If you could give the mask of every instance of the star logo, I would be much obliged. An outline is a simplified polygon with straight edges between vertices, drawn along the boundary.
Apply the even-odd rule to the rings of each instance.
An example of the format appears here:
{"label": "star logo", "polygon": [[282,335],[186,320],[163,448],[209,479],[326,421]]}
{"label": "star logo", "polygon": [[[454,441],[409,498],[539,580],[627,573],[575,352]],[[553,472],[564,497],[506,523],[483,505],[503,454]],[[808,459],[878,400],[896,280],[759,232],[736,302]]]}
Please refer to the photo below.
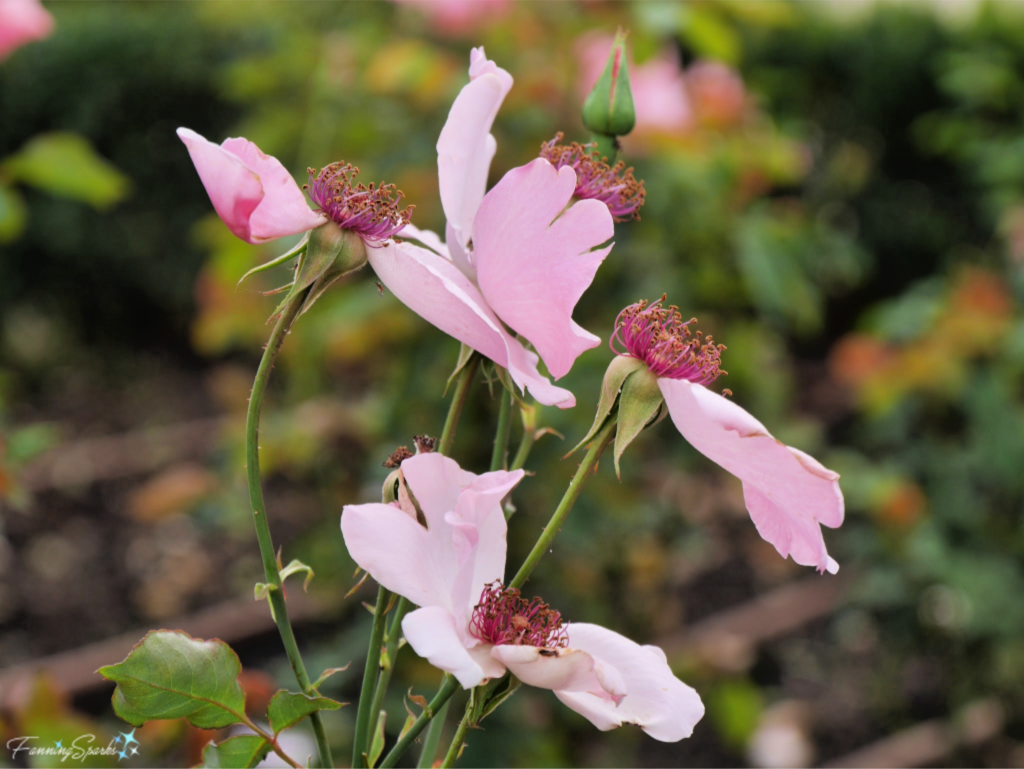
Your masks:
{"label": "star logo", "polygon": [[125,750],[121,750],[117,755],[119,756],[119,760],[124,759],[128,757],[128,755]]}
{"label": "star logo", "polygon": [[131,748],[131,755],[138,755],[139,752],[137,747],[133,746]]}
{"label": "star logo", "polygon": [[116,744],[120,744],[121,740],[122,742],[122,738],[119,734],[114,740],[115,745]]}
{"label": "star logo", "polygon": [[55,746],[57,749],[61,749],[62,747],[62,741],[57,741],[55,742]]}
{"label": "star logo", "polygon": [[124,737],[125,747],[126,748],[132,744],[139,744],[134,735],[136,730],[133,728],[132,732],[127,734],[121,733],[121,737]]}

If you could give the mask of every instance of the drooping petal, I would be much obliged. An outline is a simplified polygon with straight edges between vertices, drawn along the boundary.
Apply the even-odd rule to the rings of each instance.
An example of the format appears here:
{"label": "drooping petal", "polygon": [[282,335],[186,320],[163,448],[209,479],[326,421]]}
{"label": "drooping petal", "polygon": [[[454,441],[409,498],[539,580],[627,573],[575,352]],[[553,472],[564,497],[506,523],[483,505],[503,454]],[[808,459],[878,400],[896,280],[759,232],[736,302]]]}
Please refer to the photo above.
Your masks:
{"label": "drooping petal", "polygon": [[496,142],[490,131],[499,108],[512,85],[512,77],[487,59],[481,47],[472,51],[470,71],[471,82],[466,85],[455,100],[437,143],[439,182],[443,210],[461,245],[468,245],[473,236],[474,219],[485,192],[490,164],[496,150]]}
{"label": "drooping petal", "polygon": [[262,242],[307,231],[326,222],[325,216],[310,209],[306,202],[306,197],[294,179],[277,158],[264,154],[254,143],[243,138],[230,138],[223,143],[224,149],[238,156],[246,166],[257,174],[263,186],[264,197],[250,219],[252,242]]}
{"label": "drooping petal", "polygon": [[569,166],[557,170],[545,159],[539,158],[524,166],[511,170],[483,199],[474,226],[474,260],[482,295],[499,318],[532,343],[556,380],[566,374],[579,354],[599,344],[601,340],[572,321],[572,311],[612,246],[591,251],[613,236],[613,221],[606,205],[596,200],[582,200],[565,210],[575,190],[576,174]]}
{"label": "drooping petal", "polygon": [[804,453],[786,446],[770,435],[763,425],[736,404],[702,386],[683,380],[660,379],[659,384],[673,421],[680,433],[699,451],[741,480],[748,509],[761,536],[773,544],[783,557],[792,556],[796,562],[834,573],[839,565],[828,555],[819,524],[835,528],[842,524],[844,516],[844,499],[838,483],[839,476]]}
{"label": "drooping petal", "polygon": [[467,650],[453,616],[440,607],[427,607],[411,612],[402,621],[403,634],[411,647],[434,666],[452,674],[464,688],[470,689],[490,679],[503,675],[506,669],[491,656],[487,645],[479,645]]}
{"label": "drooping petal", "polygon": [[368,258],[380,280],[409,308],[446,333],[471,347],[508,370],[514,382],[523,390],[528,390],[542,404],[568,408],[575,405],[575,398],[571,392],[555,386],[537,370],[538,358],[505,330],[475,285],[448,260],[432,252],[408,243],[388,243],[368,250]]}
{"label": "drooping petal", "polygon": [[703,717],[704,707],[697,693],[674,675],[666,662],[664,653],[659,649],[640,645],[606,628],[584,623],[573,623],[568,626],[569,646],[587,653],[617,670],[622,675],[627,695],[617,704],[589,693],[561,691],[554,692],[562,702],[585,717],[603,731],[625,724],[636,724],[658,741],[674,742],[690,736],[696,723]]}
{"label": "drooping petal", "polygon": [[53,18],[38,0],[3,0],[0,4],[0,62],[24,44],[46,38],[52,32],[54,25]]}
{"label": "drooping petal", "polygon": [[496,645],[491,650],[491,655],[505,666],[519,679],[529,685],[550,690],[590,694],[596,698],[614,703],[620,701],[627,693],[621,672],[583,651],[571,648],[545,649],[523,645]]}
{"label": "drooping petal", "polygon": [[397,236],[403,239],[410,239],[418,241],[428,248],[443,256],[450,258],[449,250],[445,244],[437,234],[432,231],[418,228],[410,223],[405,225],[402,230],[397,233]]}
{"label": "drooping petal", "polygon": [[180,127],[176,133],[186,145],[197,171],[219,216],[233,233],[241,239],[253,244],[310,230],[326,221],[325,217],[310,210],[299,187],[277,159],[262,153],[254,143],[242,138],[227,139],[222,145],[214,144],[190,129]]}

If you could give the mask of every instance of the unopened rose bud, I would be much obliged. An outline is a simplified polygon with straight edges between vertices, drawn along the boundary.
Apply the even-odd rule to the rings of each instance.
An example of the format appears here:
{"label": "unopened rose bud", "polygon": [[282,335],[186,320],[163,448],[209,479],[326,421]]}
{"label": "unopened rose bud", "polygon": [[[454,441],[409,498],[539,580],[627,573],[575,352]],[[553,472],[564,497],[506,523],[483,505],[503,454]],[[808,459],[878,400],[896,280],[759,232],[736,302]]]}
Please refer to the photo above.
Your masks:
{"label": "unopened rose bud", "polygon": [[636,119],[632,93],[630,86],[625,46],[626,33],[619,29],[613,42],[606,66],[584,103],[582,113],[582,120],[587,129],[596,134],[608,137],[618,137],[630,133],[634,127]]}

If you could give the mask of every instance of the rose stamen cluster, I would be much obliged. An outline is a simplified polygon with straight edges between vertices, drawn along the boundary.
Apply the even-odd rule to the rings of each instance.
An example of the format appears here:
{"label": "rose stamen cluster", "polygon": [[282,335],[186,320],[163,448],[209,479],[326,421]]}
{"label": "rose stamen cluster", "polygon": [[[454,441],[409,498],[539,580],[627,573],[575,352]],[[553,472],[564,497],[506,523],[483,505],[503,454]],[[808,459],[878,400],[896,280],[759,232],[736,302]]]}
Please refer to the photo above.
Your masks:
{"label": "rose stamen cluster", "polygon": [[309,182],[304,186],[316,207],[343,229],[353,230],[366,239],[383,241],[393,236],[409,223],[414,207],[400,208],[400,202],[405,195],[393,184],[367,185],[353,183],[360,170],[350,164],[337,162],[327,165],[317,174],[314,169],[309,169]]}
{"label": "rose stamen cluster", "polygon": [[[691,331],[690,325],[697,322],[696,317],[684,322],[676,306],[663,307],[664,294],[661,299],[651,304],[644,300],[623,309],[616,320],[610,346],[619,355],[631,356],[643,361],[651,372],[659,378],[682,379],[705,386],[728,373],[721,369],[721,351],[727,348],[723,345],[714,343],[710,335],[706,337],[698,330]],[[616,341],[624,350],[616,347]]]}
{"label": "rose stamen cluster", "polygon": [[559,144],[564,135],[560,132],[550,141],[542,144],[541,155],[557,168],[568,166],[575,170],[577,177],[575,195],[581,199],[596,199],[606,204],[615,221],[620,222],[639,218],[639,211],[645,200],[644,182],[635,179],[632,168],[626,168],[623,160],[611,166],[597,153],[595,144],[581,144],[574,142],[568,145]]}
{"label": "rose stamen cluster", "polygon": [[567,624],[563,621],[560,613],[549,608],[548,604],[537,598],[525,600],[518,589],[504,587],[500,581],[495,581],[485,586],[478,604],[474,609],[468,626],[470,634],[482,641],[497,645],[522,645],[543,648],[565,648],[568,644]]}

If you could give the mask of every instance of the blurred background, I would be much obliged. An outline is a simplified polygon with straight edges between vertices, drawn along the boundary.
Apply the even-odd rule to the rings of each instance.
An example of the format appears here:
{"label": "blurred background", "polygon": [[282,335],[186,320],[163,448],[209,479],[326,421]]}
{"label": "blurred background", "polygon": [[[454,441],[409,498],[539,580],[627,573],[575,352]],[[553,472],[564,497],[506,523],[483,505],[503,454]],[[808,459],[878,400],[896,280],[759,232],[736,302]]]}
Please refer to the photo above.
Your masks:
{"label": "blurred background", "polygon": [[[96,668],[120,660],[147,629],[169,627],[226,640],[241,654],[252,713],[292,677],[265,605],[251,598],[262,573],[245,491],[242,435],[246,402],[275,302],[259,293],[289,281],[284,267],[235,287],[242,273],[287,247],[257,248],[235,239],[217,218],[174,128],[185,125],[216,141],[244,134],[296,173],[342,159],[404,190],[418,226],[442,230],[434,144],[477,44],[516,80],[496,122],[492,183],[558,132],[585,141],[578,113],[618,25],[628,29],[638,123],[623,152],[649,191],[641,221],[617,226],[616,247],[575,312],[580,324],[607,339],[619,308],[664,293],[725,345],[726,387],[778,437],[842,473],[848,521],[825,539],[843,569],[831,578],[782,560],[749,523],[738,482],[690,448],[667,421],[644,433],[624,456],[621,484],[606,459],[528,587],[571,618],[601,623],[665,650],[676,673],[699,691],[708,708],[692,739],[666,746],[631,728],[601,734],[546,692],[524,688],[470,737],[462,766],[1024,766],[1024,77],[1024,6],[1006,3],[554,2],[406,2],[397,3],[46,3],[56,23],[48,37],[10,52],[0,71],[0,733],[54,738],[121,731]],[[375,591],[357,584],[337,526],[343,504],[378,500],[385,457],[418,433],[439,434],[448,402],[441,396],[459,346],[378,288],[370,268],[326,294],[288,337],[265,405],[261,443],[274,541],[316,570],[308,595],[292,583],[288,599],[310,672],[354,663],[323,685],[324,695],[355,701]],[[575,410],[538,412],[538,425],[555,429],[534,447],[511,524],[509,563],[521,562],[577,466],[560,458],[590,426],[609,349],[587,352],[561,383],[578,395]],[[139,730],[143,765],[191,766],[211,736],[179,722],[154,722]],[[472,391],[453,456],[467,469],[487,469],[497,407],[482,384]],[[406,719],[405,695],[433,695],[438,672],[405,650],[386,703],[392,738]],[[347,760],[355,707],[323,715],[340,761]]]}

